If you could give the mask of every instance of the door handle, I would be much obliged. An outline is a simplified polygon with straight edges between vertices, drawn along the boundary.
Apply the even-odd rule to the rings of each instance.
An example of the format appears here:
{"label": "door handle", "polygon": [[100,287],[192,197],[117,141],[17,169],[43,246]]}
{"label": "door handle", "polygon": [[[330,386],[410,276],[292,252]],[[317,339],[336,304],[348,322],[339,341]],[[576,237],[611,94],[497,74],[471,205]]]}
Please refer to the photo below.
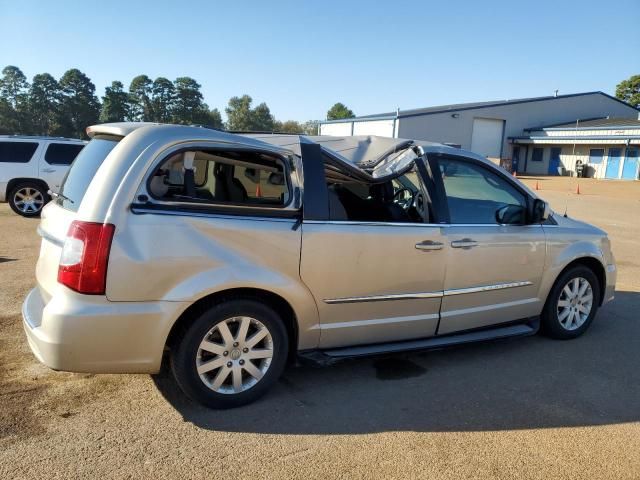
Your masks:
{"label": "door handle", "polygon": [[55,169],[45,168],[47,169],[42,169],[43,172],[48,173],[52,173],[56,171]]}
{"label": "door handle", "polygon": [[462,238],[464,239],[453,241],[451,242],[451,246],[454,248],[470,249],[478,245],[478,242],[475,241],[469,238]]}
{"label": "door handle", "polygon": [[435,242],[430,240],[426,240],[424,241],[416,244],[415,247],[416,249],[421,250],[429,251],[434,250],[440,250],[443,248],[443,244],[439,242]]}

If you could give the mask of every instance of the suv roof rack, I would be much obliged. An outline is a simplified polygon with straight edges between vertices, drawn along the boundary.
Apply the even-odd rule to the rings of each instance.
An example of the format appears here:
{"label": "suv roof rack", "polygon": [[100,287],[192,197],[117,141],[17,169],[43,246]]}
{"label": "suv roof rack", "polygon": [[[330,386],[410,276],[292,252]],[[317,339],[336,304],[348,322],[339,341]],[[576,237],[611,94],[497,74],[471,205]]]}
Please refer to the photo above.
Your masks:
{"label": "suv roof rack", "polygon": [[12,134],[10,135],[0,135],[0,138],[7,139],[26,139],[49,140],[56,140],[61,141],[59,140],[78,142],[84,142],[84,140],[80,139],[66,137],[44,136],[34,135],[30,135]]}

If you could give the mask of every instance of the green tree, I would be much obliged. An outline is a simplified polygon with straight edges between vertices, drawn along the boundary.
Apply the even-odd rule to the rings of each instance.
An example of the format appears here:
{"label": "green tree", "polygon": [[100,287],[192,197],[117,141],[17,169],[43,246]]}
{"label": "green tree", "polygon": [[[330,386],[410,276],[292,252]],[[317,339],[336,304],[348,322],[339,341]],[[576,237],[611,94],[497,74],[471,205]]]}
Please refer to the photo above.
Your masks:
{"label": "green tree", "polygon": [[334,120],[350,118],[356,117],[355,116],[354,112],[347,107],[343,103],[338,102],[329,109],[327,113],[327,120]]}
{"label": "green tree", "polygon": [[62,128],[65,135],[81,138],[85,136],[87,127],[98,122],[100,113],[100,104],[98,99],[95,94],[95,86],[86,75],[77,69],[69,69],[62,77],[59,82],[62,93],[62,105],[63,121]]}
{"label": "green tree", "polygon": [[246,94],[241,97],[234,96],[229,100],[228,105],[225,109],[227,116],[227,129],[234,131],[247,131],[251,130],[252,124],[252,110],[251,108],[252,98]]}
{"label": "green tree", "polygon": [[31,127],[29,120],[28,109],[28,95],[29,85],[24,74],[18,67],[12,66],[6,66],[2,71],[2,78],[0,78],[0,99],[2,99],[2,105],[0,108],[0,123],[4,129],[9,133],[30,133]]}
{"label": "green tree", "polygon": [[172,118],[174,105],[174,98],[176,93],[174,85],[171,81],[164,77],[159,77],[154,80],[151,89],[152,99],[151,99],[153,115],[153,121],[163,123],[170,123]]}
{"label": "green tree", "polygon": [[15,112],[14,110],[6,99],[0,96],[0,134],[13,134],[18,133],[18,127],[15,121]]}
{"label": "green tree", "polygon": [[252,126],[251,130],[256,131],[273,131],[275,124],[275,120],[269,109],[267,105],[263,102],[254,108],[252,114]]}
{"label": "green tree", "polygon": [[118,81],[113,81],[110,87],[105,87],[105,94],[102,98],[102,107],[100,117],[100,122],[119,122],[124,121],[130,118],[131,110],[129,102],[130,98],[128,93],[124,91],[124,86],[122,82]]}
{"label": "green tree", "polygon": [[274,131],[283,133],[296,134],[304,134],[304,126],[298,122],[293,120],[283,121],[275,121]]}
{"label": "green tree", "polygon": [[304,132],[305,135],[314,136],[319,134],[319,122],[315,120],[309,120],[303,124],[303,128]]}
{"label": "green tree", "polygon": [[276,125],[275,120],[266,103],[261,103],[252,109],[252,98],[246,94],[241,97],[232,97],[229,101],[227,108],[225,110],[228,119],[227,128],[233,131],[273,131]]}
{"label": "green tree", "polygon": [[130,111],[130,119],[136,121],[153,121],[154,117],[153,105],[151,100],[153,83],[151,79],[145,75],[136,76],[131,82],[129,89],[131,110]]}
{"label": "green tree", "polygon": [[616,88],[616,97],[637,108],[640,108],[640,75],[632,75],[630,78],[619,83]]}
{"label": "green tree", "polygon": [[222,116],[219,109],[215,108],[213,110],[209,110],[208,119],[207,123],[205,125],[215,128],[220,129],[224,129],[224,124],[222,121]]}
{"label": "green tree", "polygon": [[189,77],[179,77],[174,81],[175,93],[173,107],[173,122],[183,124],[206,124],[209,120],[209,108],[203,101],[203,96],[200,90],[201,86],[197,81]]}
{"label": "green tree", "polygon": [[48,73],[34,75],[28,97],[28,109],[33,133],[40,135],[54,135],[60,133],[61,107],[61,92],[59,84],[53,76]]}

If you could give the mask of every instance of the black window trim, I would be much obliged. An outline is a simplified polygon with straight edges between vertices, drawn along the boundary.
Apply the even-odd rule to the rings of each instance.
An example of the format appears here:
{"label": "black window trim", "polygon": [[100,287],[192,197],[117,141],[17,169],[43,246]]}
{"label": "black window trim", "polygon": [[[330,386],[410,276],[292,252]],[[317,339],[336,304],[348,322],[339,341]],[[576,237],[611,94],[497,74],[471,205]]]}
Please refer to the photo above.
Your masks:
{"label": "black window trim", "polygon": [[16,140],[4,139],[0,139],[0,143],[16,144],[20,143],[21,144],[28,144],[35,145],[35,148],[31,154],[26,161],[17,162],[13,161],[8,162],[0,160],[0,164],[18,164],[25,165],[38,160],[38,152],[41,145],[41,141],[26,140],[28,141]]}
{"label": "black window trim", "polygon": [[65,145],[78,146],[82,148],[77,152],[76,157],[82,150],[86,145],[86,143],[72,142],[51,141],[47,144],[43,154],[43,158],[46,164],[60,166],[65,166],[69,167],[75,158],[75,156],[71,163],[54,163],[50,162],[47,158],[47,154],[49,149],[52,145]]}
{"label": "black window trim", "polygon": [[437,208],[434,201],[434,210],[439,212],[439,218],[448,225],[453,226],[467,225],[465,226],[489,226],[487,225],[504,226],[498,223],[492,224],[459,224],[451,223],[448,203],[441,173],[439,159],[444,158],[470,163],[482,168],[499,176],[524,196],[526,204],[526,223],[512,226],[523,226],[538,225],[538,223],[531,223],[531,219],[533,214],[533,199],[529,193],[523,187],[513,180],[512,176],[507,172],[499,168],[490,166],[484,162],[475,158],[451,153],[427,153],[427,160],[430,166],[430,174],[433,175],[435,184],[434,195],[440,199],[440,203]]}
{"label": "black window trim", "polygon": [[[278,153],[269,150],[251,147],[237,146],[206,146],[197,144],[173,150],[162,156],[160,161],[154,161],[153,165],[147,173],[145,185],[148,196],[137,195],[136,201],[131,204],[132,213],[138,213],[144,210],[149,210],[160,213],[161,211],[219,215],[265,217],[282,218],[299,218],[301,209],[293,208],[300,196],[297,188],[293,186],[291,180],[292,166],[289,159]],[[255,152],[275,157],[282,163],[289,196],[287,204],[281,205],[267,205],[263,206],[243,203],[223,202],[218,202],[207,200],[194,200],[186,202],[167,201],[154,196],[150,187],[151,181],[153,177],[152,173],[169,158],[188,151]]]}

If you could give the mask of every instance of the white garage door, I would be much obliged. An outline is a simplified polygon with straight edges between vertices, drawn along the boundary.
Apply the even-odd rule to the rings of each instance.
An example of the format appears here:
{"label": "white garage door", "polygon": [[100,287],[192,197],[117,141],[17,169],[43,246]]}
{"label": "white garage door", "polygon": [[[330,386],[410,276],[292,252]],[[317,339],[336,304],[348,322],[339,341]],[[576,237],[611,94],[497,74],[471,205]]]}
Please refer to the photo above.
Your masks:
{"label": "white garage door", "polygon": [[502,143],[504,120],[476,118],[473,121],[471,149],[474,152],[486,157],[495,158],[500,158],[501,147]]}
{"label": "white garage door", "polygon": [[335,123],[321,124],[320,127],[320,135],[343,136],[350,136],[352,133],[352,122],[339,122]]}
{"label": "white garage door", "polygon": [[394,120],[380,120],[376,121],[366,121],[354,122],[354,128],[353,135],[374,135],[388,137],[394,137]]}

